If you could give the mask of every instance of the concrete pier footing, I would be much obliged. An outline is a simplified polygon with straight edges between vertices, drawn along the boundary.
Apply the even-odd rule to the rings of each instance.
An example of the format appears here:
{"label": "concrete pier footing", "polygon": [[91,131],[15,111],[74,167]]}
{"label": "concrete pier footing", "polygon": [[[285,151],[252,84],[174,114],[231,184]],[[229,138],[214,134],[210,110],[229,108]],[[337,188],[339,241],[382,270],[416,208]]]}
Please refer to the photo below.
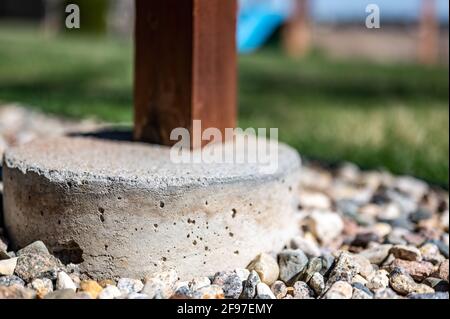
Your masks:
{"label": "concrete pier footing", "polygon": [[280,249],[297,228],[294,217],[296,205],[294,201],[299,179],[300,159],[296,151],[285,145],[279,145],[276,172],[261,173],[259,164],[175,164],[170,159],[170,148],[131,142],[110,141],[84,137],[59,137],[40,140],[8,150],[5,154],[3,168],[5,225],[15,247],[22,247],[36,240],[43,240],[50,250],[64,261],[80,264],[81,269],[95,279],[125,277],[142,278],[154,272],[175,268],[182,278],[245,266],[260,252]]}

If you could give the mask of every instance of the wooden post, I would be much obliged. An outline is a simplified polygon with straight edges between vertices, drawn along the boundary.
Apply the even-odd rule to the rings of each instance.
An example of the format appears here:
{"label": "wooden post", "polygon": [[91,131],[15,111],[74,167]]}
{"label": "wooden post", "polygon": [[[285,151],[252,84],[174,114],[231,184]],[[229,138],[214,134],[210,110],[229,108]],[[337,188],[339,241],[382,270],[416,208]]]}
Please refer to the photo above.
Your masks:
{"label": "wooden post", "polygon": [[437,63],[438,59],[439,31],[439,27],[436,15],[436,11],[435,0],[422,0],[422,8],[420,16],[419,36],[418,57],[420,63],[425,64],[433,64]]}
{"label": "wooden post", "polygon": [[236,127],[237,77],[237,60],[235,35],[237,5],[236,0],[136,0],[135,50],[134,135],[136,140],[172,146],[176,141],[170,141],[170,134],[173,129],[179,127],[187,128],[192,132],[192,120],[201,120],[203,129],[213,126],[222,130],[228,127]]}

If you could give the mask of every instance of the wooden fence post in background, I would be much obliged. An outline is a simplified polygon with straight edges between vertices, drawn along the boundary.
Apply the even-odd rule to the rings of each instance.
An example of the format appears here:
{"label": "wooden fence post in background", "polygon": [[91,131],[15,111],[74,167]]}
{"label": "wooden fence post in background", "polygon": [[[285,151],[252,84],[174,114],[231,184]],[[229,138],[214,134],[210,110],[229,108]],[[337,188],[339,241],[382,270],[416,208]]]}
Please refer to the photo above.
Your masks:
{"label": "wooden fence post in background", "polygon": [[439,46],[439,25],[437,20],[436,5],[435,0],[422,0],[422,7],[420,17],[420,22],[418,39],[419,43],[418,48],[418,58],[420,63],[425,64],[433,64],[437,63],[438,59],[439,51],[438,44]]}
{"label": "wooden fence post in background", "polygon": [[309,14],[309,5],[308,0],[296,0],[294,13],[286,25],[283,31],[283,45],[287,54],[292,57],[301,57],[308,53],[311,45],[311,20]]}
{"label": "wooden fence post in background", "polygon": [[181,127],[192,130],[193,120],[201,120],[203,129],[213,126],[222,130],[228,127],[235,127],[236,123],[237,60],[235,35],[237,5],[236,0],[136,0],[135,50],[134,117],[134,136],[136,140],[172,146],[176,141],[170,141],[170,133],[174,128]]}

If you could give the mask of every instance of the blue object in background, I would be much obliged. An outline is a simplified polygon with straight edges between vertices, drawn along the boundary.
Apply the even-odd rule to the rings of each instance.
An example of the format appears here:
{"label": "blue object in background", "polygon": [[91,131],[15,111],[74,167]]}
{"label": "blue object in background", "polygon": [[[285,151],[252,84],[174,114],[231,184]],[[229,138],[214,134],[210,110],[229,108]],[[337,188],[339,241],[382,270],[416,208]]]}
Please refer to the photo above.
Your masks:
{"label": "blue object in background", "polygon": [[283,24],[288,17],[292,7],[292,0],[240,0],[240,9],[238,19],[238,26],[237,37],[239,52],[242,53],[250,53],[254,51],[264,44],[278,27]]}
{"label": "blue object in background", "polygon": [[[325,23],[341,23],[350,22],[363,24],[367,16],[365,9],[368,4],[375,3],[380,6],[381,18],[381,23],[386,22],[397,22],[416,23],[419,19],[422,2],[421,0],[310,0],[309,4],[311,8],[311,16],[314,21]],[[240,7],[238,19],[238,25],[237,36],[238,48],[240,53],[251,53],[263,45],[270,37],[277,28],[283,24],[289,17],[295,3],[293,0],[239,0]],[[436,0],[436,10],[439,23],[448,25],[449,20],[448,16],[449,4],[449,0]]]}

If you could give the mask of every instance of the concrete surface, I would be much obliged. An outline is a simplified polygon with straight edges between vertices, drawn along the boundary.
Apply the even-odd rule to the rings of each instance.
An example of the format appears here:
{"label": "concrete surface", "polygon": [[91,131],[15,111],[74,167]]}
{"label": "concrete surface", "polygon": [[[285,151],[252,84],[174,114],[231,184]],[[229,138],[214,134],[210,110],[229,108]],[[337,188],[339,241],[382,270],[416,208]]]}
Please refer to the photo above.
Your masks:
{"label": "concrete surface", "polygon": [[39,140],[6,151],[3,170],[4,190],[4,213],[5,225],[15,246],[20,248],[36,240],[43,240],[50,250],[66,262],[81,263],[81,269],[95,279],[125,277],[141,278],[156,271],[176,268],[181,278],[190,279],[192,276],[245,266],[260,252],[280,249],[296,230],[294,196],[299,180],[300,158],[295,150],[280,144],[278,170],[271,174],[260,174],[258,164],[173,164],[169,158],[169,148],[139,143],[110,141],[88,137],[60,137]]}

